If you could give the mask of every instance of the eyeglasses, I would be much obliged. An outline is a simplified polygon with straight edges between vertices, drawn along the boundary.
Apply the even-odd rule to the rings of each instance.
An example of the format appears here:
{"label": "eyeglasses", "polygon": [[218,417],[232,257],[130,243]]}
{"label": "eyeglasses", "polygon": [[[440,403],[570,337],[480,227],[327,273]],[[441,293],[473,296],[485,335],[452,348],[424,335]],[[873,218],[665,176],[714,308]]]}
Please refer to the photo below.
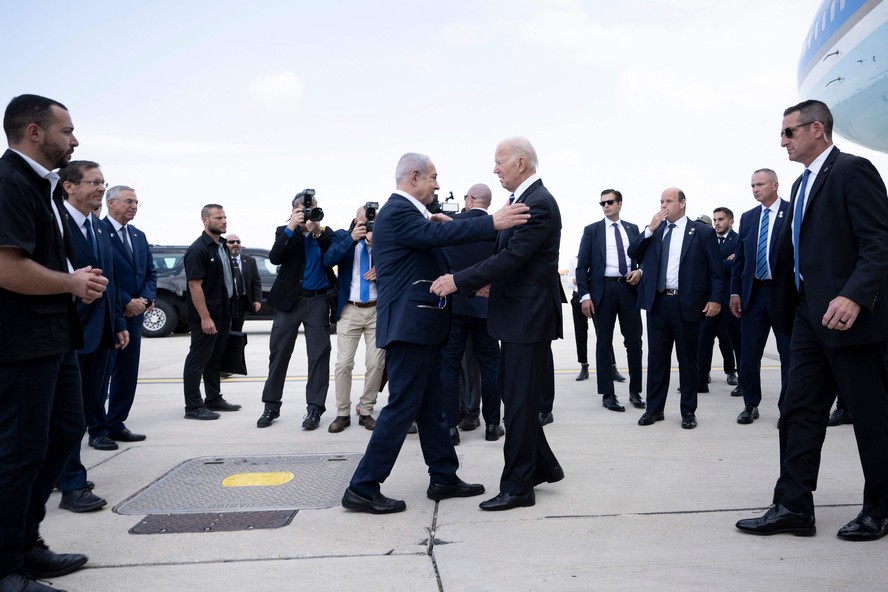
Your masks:
{"label": "eyeglasses", "polygon": [[241,241],[239,240],[233,240],[229,239],[225,242],[228,244],[241,244]]}
{"label": "eyeglasses", "polygon": [[615,199],[609,199],[611,200],[600,201],[599,203],[602,208],[606,205],[611,206],[609,205],[613,205],[617,202],[616,201]]}
{"label": "eyeglasses", "polygon": [[464,197],[465,200],[472,199],[476,199],[475,197],[468,194],[467,193]]}
{"label": "eyeglasses", "polygon": [[788,139],[792,139],[794,135],[796,130],[802,127],[810,125],[817,121],[812,121],[810,122],[802,123],[795,126],[785,128],[781,132],[781,138],[785,136]]}
{"label": "eyeglasses", "polygon": [[87,184],[95,188],[99,187],[103,187],[107,189],[108,185],[108,183],[104,181],[92,181],[82,180],[76,183],[78,183],[78,184],[82,183]]}

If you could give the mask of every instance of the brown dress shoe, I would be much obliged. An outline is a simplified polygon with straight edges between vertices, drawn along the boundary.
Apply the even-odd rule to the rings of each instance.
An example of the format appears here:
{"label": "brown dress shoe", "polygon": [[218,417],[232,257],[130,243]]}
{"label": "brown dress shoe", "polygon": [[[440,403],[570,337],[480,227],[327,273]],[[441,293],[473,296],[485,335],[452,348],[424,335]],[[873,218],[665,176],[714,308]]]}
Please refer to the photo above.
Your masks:
{"label": "brown dress shoe", "polygon": [[373,430],[376,424],[376,420],[370,415],[359,415],[359,425],[364,426],[368,430]]}
{"label": "brown dress shoe", "polygon": [[328,426],[328,432],[333,433],[337,433],[341,432],[351,424],[349,416],[337,416],[332,423]]}

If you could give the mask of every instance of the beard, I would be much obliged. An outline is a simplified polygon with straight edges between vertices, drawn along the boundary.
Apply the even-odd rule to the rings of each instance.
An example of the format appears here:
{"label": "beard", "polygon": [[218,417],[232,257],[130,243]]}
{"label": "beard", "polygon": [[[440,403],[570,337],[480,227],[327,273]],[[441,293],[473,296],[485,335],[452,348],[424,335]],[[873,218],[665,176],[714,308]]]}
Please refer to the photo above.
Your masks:
{"label": "beard", "polygon": [[62,168],[66,167],[73,151],[67,148],[62,148],[49,142],[45,137],[40,146],[39,151],[44,160],[51,165],[48,169],[52,170],[58,168]]}

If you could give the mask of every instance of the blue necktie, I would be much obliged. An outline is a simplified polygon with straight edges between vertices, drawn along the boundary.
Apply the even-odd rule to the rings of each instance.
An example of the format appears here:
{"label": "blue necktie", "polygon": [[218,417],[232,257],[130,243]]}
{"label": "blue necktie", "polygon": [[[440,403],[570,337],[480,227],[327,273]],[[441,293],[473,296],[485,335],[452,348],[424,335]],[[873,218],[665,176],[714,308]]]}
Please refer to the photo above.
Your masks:
{"label": "blue necktie", "polygon": [[660,263],[658,272],[657,289],[658,292],[662,292],[666,289],[667,283],[667,272],[672,231],[676,227],[675,223],[670,223],[667,230],[661,246]]}
{"label": "blue necktie", "polygon": [[94,257],[98,260],[98,251],[97,251],[95,238],[92,230],[92,226],[89,218],[86,218],[84,222],[84,227],[86,231],[86,237]]}
{"label": "blue necktie", "polygon": [[769,267],[767,253],[767,246],[769,230],[769,214],[770,210],[764,207],[761,219],[760,230],[757,247],[756,270],[755,277],[763,281],[767,279]]}
{"label": "blue necktie", "polygon": [[800,250],[799,245],[800,235],[800,231],[804,214],[804,207],[806,186],[811,170],[805,169],[799,191],[796,197],[796,202],[794,211],[793,226],[794,264],[794,276],[796,288],[800,289],[800,273],[799,260]]}
{"label": "blue necktie", "polygon": [[515,200],[515,196],[514,193],[510,195],[509,200],[509,205],[511,205],[513,204]]}
{"label": "blue necktie", "polygon": [[363,238],[360,242],[360,267],[359,271],[360,275],[360,298],[362,303],[368,302],[370,298],[370,282],[364,276],[370,269],[370,255]]}

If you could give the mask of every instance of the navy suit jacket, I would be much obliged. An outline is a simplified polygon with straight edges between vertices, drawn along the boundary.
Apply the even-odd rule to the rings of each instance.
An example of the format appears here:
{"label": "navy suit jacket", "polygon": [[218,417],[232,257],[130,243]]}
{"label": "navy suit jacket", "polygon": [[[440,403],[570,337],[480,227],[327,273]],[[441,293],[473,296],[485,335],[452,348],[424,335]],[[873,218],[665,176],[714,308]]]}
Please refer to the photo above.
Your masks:
{"label": "navy suit jacket", "polygon": [[[495,254],[496,248],[496,243],[494,239],[468,243],[447,247],[445,251],[451,272],[455,273],[471,266]],[[472,294],[462,294],[458,292],[452,295],[452,313],[477,318],[487,318],[489,298],[485,297],[476,297]],[[475,208],[462,213],[456,214],[452,217],[457,220],[477,218],[490,215],[486,211]]]}
{"label": "navy suit jacket", "polygon": [[[132,225],[128,225],[133,252],[132,257],[114,227],[110,219],[106,217],[103,221],[111,242],[120,302],[122,309],[134,298],[145,298],[152,303],[156,298],[156,290],[157,276],[149,244],[144,234]],[[142,320],[142,314],[127,320],[140,326]]]}
{"label": "navy suit jacket", "polygon": [[[703,309],[708,301],[720,303],[723,288],[722,265],[715,232],[713,228],[703,223],[688,220],[685,230],[680,258],[678,295],[682,317],[685,321],[700,323],[705,317]],[[650,311],[654,302],[664,233],[668,223],[664,220],[650,238],[645,238],[645,233],[640,233],[628,250],[629,256],[639,261],[643,272],[642,279],[638,286],[638,307]]]}
{"label": "navy suit jacket", "polygon": [[[613,232],[610,221],[601,220],[585,227],[578,254],[576,274],[578,298],[581,298],[588,293],[595,307],[599,306],[604,290],[604,286],[601,280],[605,275],[606,263],[606,232]],[[627,233],[629,242],[624,248],[628,248],[640,233],[637,225],[620,220],[621,224]],[[630,270],[634,270],[638,268],[637,260],[632,259]]]}
{"label": "navy suit jacket", "polygon": [[[731,271],[731,294],[739,295],[741,300],[741,308],[747,308],[750,299],[757,260],[758,237],[762,208],[760,204],[741,215],[739,237],[740,242]],[[778,240],[789,210],[789,203],[785,200],[779,199],[778,214],[768,221],[772,228],[768,256],[769,262],[772,273],[775,268]]]}
{"label": "navy suit jacket", "polygon": [[103,270],[101,274],[109,280],[104,295],[87,305],[81,300],[77,299],[77,312],[83,326],[84,348],[78,352],[87,354],[96,350],[100,344],[113,348],[116,342],[116,333],[127,329],[122,312],[116,280],[114,257],[110,240],[105,224],[90,212],[89,218],[93,228],[98,254],[96,258],[81,230],[65,210],[74,249],[74,268],[90,266]]}
{"label": "navy suit jacket", "polygon": [[499,232],[496,241],[496,255],[454,275],[455,283],[461,292],[470,292],[491,283],[488,313],[488,332],[496,339],[509,343],[527,344],[551,341],[563,336],[562,303],[564,296],[558,271],[561,225],[560,209],[554,198],[544,186],[541,180],[537,180],[516,200],[529,206],[530,219],[525,224]]}
{"label": "navy suit jacket", "polygon": [[[727,234],[724,241],[719,244],[719,250],[722,263],[722,278],[723,280],[721,298],[718,302],[725,306],[729,304],[731,291],[731,278],[732,270],[736,262],[736,253],[739,247],[740,240],[737,232],[732,229]],[[735,260],[729,260],[728,257],[733,254],[735,255]],[[718,236],[716,233],[716,240],[718,241]]]}
{"label": "navy suit jacket", "polygon": [[492,216],[448,222],[431,222],[406,198],[398,194],[393,194],[379,212],[374,226],[373,255],[377,272],[377,286],[378,290],[376,335],[378,347],[383,348],[395,341],[401,341],[426,345],[440,344],[447,340],[450,326],[450,297],[445,307],[439,309],[439,298],[430,292],[431,282],[449,271],[441,246],[495,238]]}
{"label": "navy suit jacket", "polygon": [[[800,266],[813,329],[825,345],[832,347],[855,345],[884,341],[888,332],[888,210],[888,197],[884,183],[875,167],[866,159],[841,152],[833,146],[811,188],[800,234]],[[798,298],[794,280],[794,250],[792,240],[792,222],[801,176],[793,185],[789,214],[779,239],[777,264],[772,287],[772,317],[777,328],[788,336],[791,332]],[[835,331],[822,326],[820,321],[830,302],[838,296],[846,297],[861,305],[862,309],[851,329],[844,331]]]}

